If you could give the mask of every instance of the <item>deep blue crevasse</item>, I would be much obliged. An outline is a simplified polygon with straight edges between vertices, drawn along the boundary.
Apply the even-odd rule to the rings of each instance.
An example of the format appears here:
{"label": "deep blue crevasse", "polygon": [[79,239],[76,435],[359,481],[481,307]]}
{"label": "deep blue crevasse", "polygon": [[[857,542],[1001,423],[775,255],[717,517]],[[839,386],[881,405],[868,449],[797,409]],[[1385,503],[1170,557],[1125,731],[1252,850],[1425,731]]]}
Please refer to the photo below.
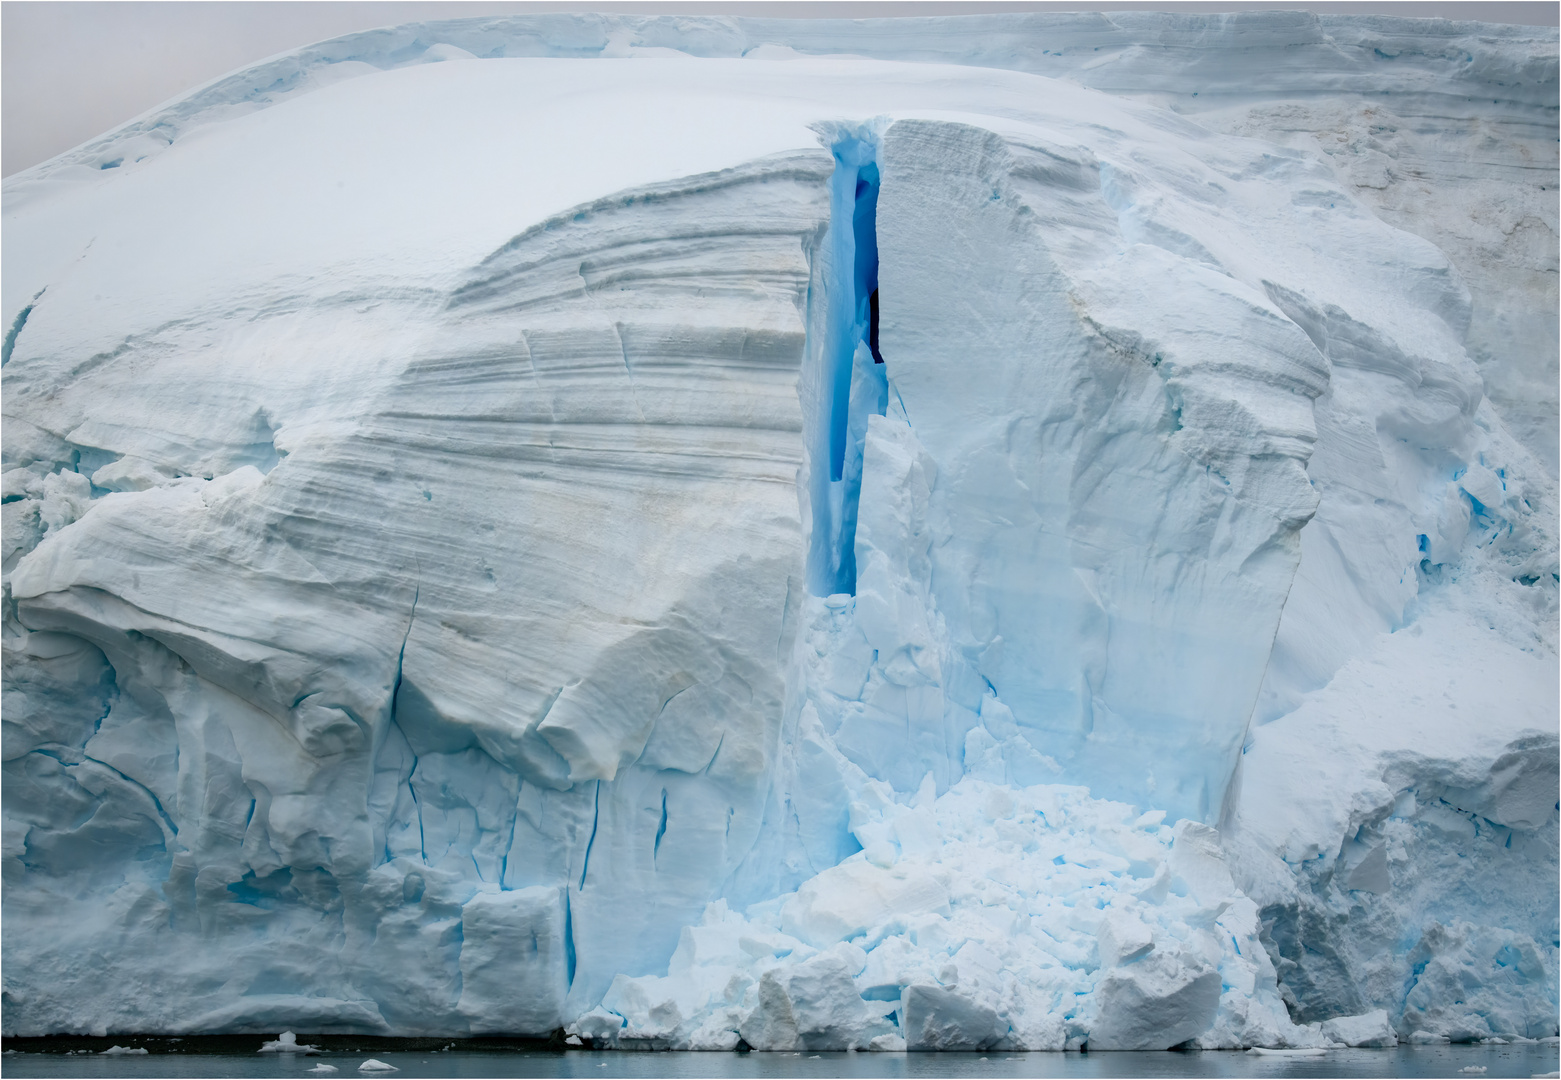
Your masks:
{"label": "deep blue crevasse", "polygon": [[813,460],[819,463],[827,452],[828,472],[815,467],[810,486],[813,523],[809,563],[810,589],[816,596],[855,592],[855,533],[867,415],[885,413],[887,383],[878,341],[878,252],[876,223],[880,178],[875,137],[858,133],[839,137],[832,147],[836,167],[831,180],[830,249],[824,280],[827,304],[821,360],[823,400],[819,403],[816,422],[827,431],[827,446],[816,436],[812,441]]}

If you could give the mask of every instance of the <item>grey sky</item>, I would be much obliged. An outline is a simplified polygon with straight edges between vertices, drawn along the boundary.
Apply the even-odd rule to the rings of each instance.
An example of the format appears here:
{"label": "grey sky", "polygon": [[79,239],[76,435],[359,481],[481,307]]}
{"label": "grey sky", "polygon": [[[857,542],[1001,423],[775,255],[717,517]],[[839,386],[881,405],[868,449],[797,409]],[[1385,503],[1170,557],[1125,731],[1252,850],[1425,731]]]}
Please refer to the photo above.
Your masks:
{"label": "grey sky", "polygon": [[163,0],[6,0],[0,6],[0,166],[5,176],[67,150],[193,87],[271,55],[345,33],[398,23],[470,16],[551,11],[622,11],[643,14],[739,14],[788,17],[858,17],[904,15],[967,14],[995,11],[1165,9],[1224,11],[1271,7],[1345,13],[1372,13],[1556,25],[1561,5],[1543,0],[1389,0],[1337,2],[1211,0],[1118,2],[950,0],[864,0],[768,2],[645,0],[638,2],[545,3],[514,0],[383,0],[299,2],[167,2]]}

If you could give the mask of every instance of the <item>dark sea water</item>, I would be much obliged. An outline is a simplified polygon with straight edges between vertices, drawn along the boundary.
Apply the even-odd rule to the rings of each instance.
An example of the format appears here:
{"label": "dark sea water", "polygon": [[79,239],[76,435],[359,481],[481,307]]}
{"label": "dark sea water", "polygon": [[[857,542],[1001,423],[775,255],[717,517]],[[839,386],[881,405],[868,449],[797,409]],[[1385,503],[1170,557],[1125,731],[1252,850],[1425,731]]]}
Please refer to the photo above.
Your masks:
{"label": "dark sea water", "polygon": [[[1561,1066],[1556,1045],[1417,1046],[1386,1050],[1341,1050],[1311,1057],[1234,1052],[1012,1053],[961,1054],[901,1053],[723,1053],[563,1051],[520,1047],[452,1050],[390,1048],[365,1040],[359,1048],[338,1037],[322,1056],[263,1054],[243,1050],[229,1038],[219,1052],[166,1039],[123,1039],[124,1045],[149,1047],[147,1055],[107,1056],[97,1050],[35,1040],[7,1040],[8,1051],[0,1059],[0,1075],[9,1078],[204,1078],[249,1077],[352,1080],[372,1076],[406,1080],[428,1077],[477,1078],[523,1077],[604,1080],[611,1078],[969,1078],[1332,1077],[1528,1077],[1555,1072]],[[361,1072],[358,1067],[369,1057],[396,1067],[396,1072]],[[337,1067],[335,1073],[310,1073],[321,1062]]]}

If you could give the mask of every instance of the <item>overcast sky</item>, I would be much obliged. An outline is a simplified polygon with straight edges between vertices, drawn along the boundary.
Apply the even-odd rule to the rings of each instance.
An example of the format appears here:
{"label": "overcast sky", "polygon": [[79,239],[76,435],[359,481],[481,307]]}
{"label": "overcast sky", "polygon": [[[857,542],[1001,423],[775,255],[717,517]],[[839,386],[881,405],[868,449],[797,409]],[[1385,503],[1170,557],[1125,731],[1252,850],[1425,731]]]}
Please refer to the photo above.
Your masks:
{"label": "overcast sky", "polygon": [[0,168],[6,176],[75,146],[205,82],[269,56],[327,38],[384,25],[444,18],[551,11],[629,11],[641,14],[738,14],[791,17],[853,17],[974,13],[993,11],[1165,9],[1224,11],[1269,7],[1336,12],[1375,13],[1556,25],[1561,5],[1546,0],[1303,2],[1155,2],[1028,2],[867,0],[770,2],[647,0],[640,2],[545,3],[510,0],[365,0],[185,2],[158,0],[5,0],[0,6]]}

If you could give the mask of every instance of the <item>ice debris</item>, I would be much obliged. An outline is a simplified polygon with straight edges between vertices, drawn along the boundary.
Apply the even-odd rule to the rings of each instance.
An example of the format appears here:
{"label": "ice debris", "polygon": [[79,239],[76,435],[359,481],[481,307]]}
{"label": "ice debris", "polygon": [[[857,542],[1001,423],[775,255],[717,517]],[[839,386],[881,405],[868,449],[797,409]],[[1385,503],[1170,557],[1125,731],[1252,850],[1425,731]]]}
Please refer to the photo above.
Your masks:
{"label": "ice debris", "polygon": [[1191,821],[1172,828],[1130,805],[1092,798],[1083,788],[1054,785],[1015,788],[967,777],[941,796],[897,802],[887,785],[870,783],[852,815],[867,848],[805,882],[796,892],[736,913],[718,900],[681,937],[665,976],[617,977],[604,998],[603,1010],[570,1029],[616,1045],[730,1050],[741,1040],[756,1049],[1058,1050],[1086,1043],[1095,1049],[1165,1049],[1185,1042],[1202,1047],[1322,1045],[1317,1032],[1291,1023],[1276,992],[1254,904],[1234,887],[1213,830]]}
{"label": "ice debris", "polygon": [[258,1052],[265,1053],[271,1052],[288,1053],[319,1054],[319,1049],[316,1045],[298,1043],[295,1033],[288,1031],[284,1031],[279,1035],[278,1039],[265,1041]]}
{"label": "ice debris", "polygon": [[1350,1047],[1392,1047],[1398,1045],[1398,1039],[1385,1009],[1378,1009],[1358,1016],[1340,1017],[1323,1022],[1322,1033],[1326,1038]]}

